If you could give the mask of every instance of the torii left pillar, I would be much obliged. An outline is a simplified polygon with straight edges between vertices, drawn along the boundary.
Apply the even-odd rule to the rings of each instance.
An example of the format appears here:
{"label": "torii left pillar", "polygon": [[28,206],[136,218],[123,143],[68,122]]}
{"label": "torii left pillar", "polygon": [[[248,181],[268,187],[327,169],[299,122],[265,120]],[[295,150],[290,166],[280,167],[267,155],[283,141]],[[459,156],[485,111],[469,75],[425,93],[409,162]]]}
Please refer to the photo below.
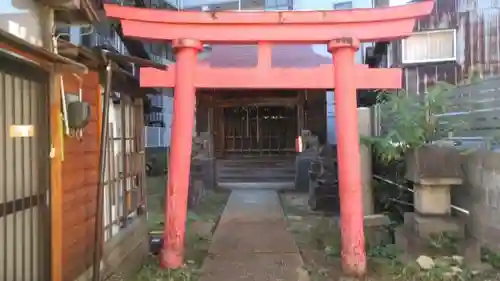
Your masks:
{"label": "torii left pillar", "polygon": [[185,230],[185,225],[187,217],[187,210],[192,144],[192,135],[194,124],[194,120],[196,97],[195,76],[198,52],[202,50],[202,42],[190,39],[179,39],[173,41],[173,47],[176,52],[176,71],[173,108],[174,112],[172,122],[172,138],[168,163],[168,174],[166,196],[166,205],[164,210],[165,226],[164,239],[161,256],[161,268],[179,268],[183,266]]}

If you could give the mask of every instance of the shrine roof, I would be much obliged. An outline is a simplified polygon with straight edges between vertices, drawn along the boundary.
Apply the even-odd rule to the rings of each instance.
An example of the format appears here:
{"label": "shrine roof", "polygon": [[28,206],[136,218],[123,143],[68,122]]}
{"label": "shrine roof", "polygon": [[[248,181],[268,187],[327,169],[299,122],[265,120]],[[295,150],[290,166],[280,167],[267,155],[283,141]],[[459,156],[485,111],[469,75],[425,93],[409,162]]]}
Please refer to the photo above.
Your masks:
{"label": "shrine roof", "polygon": [[[272,67],[285,68],[301,68],[314,67],[323,64],[332,64],[332,59],[318,54],[312,49],[312,45],[296,45],[289,44],[285,45],[277,45],[272,47]],[[253,67],[257,65],[258,55],[258,50],[256,45],[213,45],[209,56],[203,60],[213,67],[237,67],[242,68]]]}

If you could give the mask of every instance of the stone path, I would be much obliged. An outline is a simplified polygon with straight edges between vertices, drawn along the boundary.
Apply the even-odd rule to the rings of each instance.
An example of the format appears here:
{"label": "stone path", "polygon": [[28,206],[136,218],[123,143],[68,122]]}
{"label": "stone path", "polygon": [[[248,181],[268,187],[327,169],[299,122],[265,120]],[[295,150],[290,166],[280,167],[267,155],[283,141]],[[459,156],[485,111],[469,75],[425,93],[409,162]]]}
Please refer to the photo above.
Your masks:
{"label": "stone path", "polygon": [[301,256],[292,236],[286,229],[286,223],[277,191],[261,189],[261,190],[233,190],[214,234],[208,257],[205,259],[202,269],[201,281],[308,281],[309,277],[304,269]]}

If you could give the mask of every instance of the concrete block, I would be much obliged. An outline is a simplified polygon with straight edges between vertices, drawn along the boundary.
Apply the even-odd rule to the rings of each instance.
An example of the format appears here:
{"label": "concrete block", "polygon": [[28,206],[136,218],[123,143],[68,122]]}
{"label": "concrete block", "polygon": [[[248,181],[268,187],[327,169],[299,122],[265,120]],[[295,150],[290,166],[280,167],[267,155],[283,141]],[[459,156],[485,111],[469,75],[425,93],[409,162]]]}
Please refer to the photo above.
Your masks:
{"label": "concrete block", "polygon": [[417,257],[421,255],[427,255],[432,254],[428,250],[429,241],[420,237],[413,231],[412,231],[408,225],[403,225],[396,228],[394,233],[395,243],[396,247],[401,251],[401,256],[400,254],[399,260],[404,263],[414,263]]}
{"label": "concrete block", "polygon": [[364,217],[365,238],[369,245],[374,246],[387,244],[391,244],[391,237],[389,231],[390,220],[387,215],[379,214],[374,214],[372,215],[368,215]]}
{"label": "concrete block", "polygon": [[403,215],[403,219],[404,225],[408,227],[408,229],[412,230],[413,232],[413,224],[415,213],[411,212],[405,212]]}
{"label": "concrete block", "polygon": [[417,213],[428,215],[446,215],[451,213],[451,194],[449,185],[415,185],[414,192],[414,206]]}
{"label": "concrete block", "polygon": [[214,190],[217,186],[216,162],[216,159],[212,157],[209,157],[201,159],[201,163],[203,176],[203,180],[205,187],[206,190]]}
{"label": "concrete block", "polygon": [[189,208],[193,208],[198,205],[205,194],[204,184],[202,180],[197,178],[191,178],[190,181],[189,191],[188,206]]}
{"label": "concrete block", "polygon": [[429,238],[433,235],[438,234],[445,232],[451,233],[455,234],[458,238],[464,238],[464,226],[462,222],[458,219],[453,217],[447,216],[424,216],[419,214],[415,214],[413,218],[413,224],[412,228],[414,233],[421,238]]}
{"label": "concrete block", "polygon": [[384,227],[389,226],[391,222],[388,216],[383,214],[374,214],[370,215],[365,215],[364,218],[364,226],[367,227]]}
{"label": "concrete block", "polygon": [[[363,192],[363,205],[364,215],[370,215],[374,213],[374,202],[372,186],[372,176],[373,178],[372,169],[372,152],[371,147],[363,145],[360,146],[361,170],[361,177]],[[359,134],[363,136],[371,136],[372,130],[372,121],[371,108],[367,107],[358,108],[358,124]]]}
{"label": "concrete block", "polygon": [[466,264],[471,267],[474,267],[482,264],[481,244],[479,240],[474,238],[471,238],[467,239],[462,243],[462,247],[464,259]]}
{"label": "concrete block", "polygon": [[406,227],[404,225],[396,228],[394,233],[395,243],[396,247],[401,250],[405,250],[409,248],[409,241],[407,235]]}
{"label": "concrete block", "polygon": [[406,171],[405,178],[415,183],[424,183],[424,181],[434,181],[437,179],[439,183],[445,178],[447,183],[449,178],[460,184],[463,177],[462,165],[462,157],[456,148],[436,145],[425,145],[423,146],[405,153],[405,157]]}
{"label": "concrete block", "polygon": [[297,156],[296,159],[295,185],[295,189],[298,191],[308,192],[309,188],[309,171],[311,162],[311,158],[299,156]]}

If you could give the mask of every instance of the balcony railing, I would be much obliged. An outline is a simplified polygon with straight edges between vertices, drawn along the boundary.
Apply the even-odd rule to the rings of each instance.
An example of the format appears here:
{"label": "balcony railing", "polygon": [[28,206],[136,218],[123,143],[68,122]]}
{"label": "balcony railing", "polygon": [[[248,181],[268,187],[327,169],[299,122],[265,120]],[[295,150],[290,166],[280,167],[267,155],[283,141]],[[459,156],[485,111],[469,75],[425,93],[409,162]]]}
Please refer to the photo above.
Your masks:
{"label": "balcony railing", "polygon": [[146,126],[151,127],[165,127],[164,119],[163,116],[163,112],[152,112],[146,116]]}
{"label": "balcony railing", "polygon": [[85,46],[89,47],[104,46],[113,48],[117,53],[128,55],[129,53],[124,43],[120,37],[112,27],[107,22],[95,27],[95,31],[88,35],[83,35],[82,42]]}
{"label": "balcony railing", "polygon": [[125,6],[135,6],[135,0],[100,0],[107,4],[117,4]]}
{"label": "balcony railing", "polygon": [[164,106],[163,102],[164,102],[163,96],[159,95],[148,95],[149,103],[147,107],[146,122],[146,126],[155,127],[164,127],[164,115],[163,117]]}
{"label": "balcony railing", "polygon": [[176,7],[167,1],[163,0],[99,0],[109,4],[118,4],[124,6],[138,6],[151,8],[166,9],[177,9]]}

